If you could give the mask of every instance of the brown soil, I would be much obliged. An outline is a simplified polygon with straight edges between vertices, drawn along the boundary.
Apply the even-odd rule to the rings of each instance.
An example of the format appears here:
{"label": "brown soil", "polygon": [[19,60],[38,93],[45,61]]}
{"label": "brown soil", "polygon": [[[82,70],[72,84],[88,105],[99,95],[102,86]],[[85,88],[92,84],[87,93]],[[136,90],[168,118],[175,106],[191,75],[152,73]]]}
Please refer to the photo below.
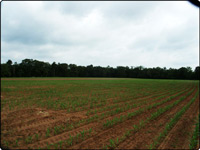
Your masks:
{"label": "brown soil", "polygon": [[[69,148],[78,149],[86,149],[103,148],[103,145],[108,144],[109,144],[109,139],[114,139],[114,138],[122,136],[124,132],[128,129],[131,129],[134,124],[138,124],[140,120],[144,120],[153,112],[158,108],[156,108],[149,110],[149,111],[136,116],[133,118],[125,121],[121,123],[116,125],[111,128],[104,130],[100,125],[97,131],[98,135],[97,133],[95,136],[88,139],[81,143]],[[163,107],[171,103],[177,99],[179,98],[177,96],[177,98],[171,101],[165,103],[158,107]],[[130,141],[123,146],[124,147],[118,147],[122,149],[123,149],[127,147],[130,142]],[[137,138],[135,138],[131,140],[137,141],[138,140]],[[128,147],[129,149],[131,148],[132,150],[132,147]],[[142,137],[144,137],[143,135]],[[148,138],[147,139],[148,141]]]}
{"label": "brown soil", "polygon": [[[156,136],[157,136],[163,131],[166,124],[182,107],[188,103],[197,91],[197,88],[193,93],[193,94],[188,97],[188,98],[181,102],[170,110],[166,112],[160,116],[156,120],[152,121],[146,125],[146,127],[140,130],[128,139],[119,145],[118,148],[135,149],[145,149],[149,148],[147,146],[151,144]],[[136,139],[138,140],[133,140]],[[143,144],[144,143],[146,144]]]}
{"label": "brown soil", "polygon": [[[110,98],[106,100],[106,105],[93,108],[94,109],[98,112],[95,115],[99,115],[108,111],[110,111],[114,109],[117,109],[115,108],[114,108],[101,112],[98,111],[104,107],[112,106],[117,104],[122,106],[126,103],[133,104],[131,103],[136,103],[136,104],[141,101],[147,99],[150,101],[154,98],[154,99],[160,96],[166,95],[171,92],[165,92],[161,91],[159,92],[155,92],[151,93],[151,95],[144,96],[141,94],[136,96],[139,96],[137,97],[136,98],[132,96],[128,97],[126,97],[126,98],[122,100],[124,101],[115,102],[114,104],[113,100],[116,100],[122,98],[120,97]],[[90,106],[90,105],[83,107],[84,110],[82,111],[77,111],[84,114],[87,114],[87,111],[91,109]],[[88,114],[87,116],[89,117],[94,116],[94,114]],[[76,107],[81,109],[79,110],[83,110],[82,109],[81,105],[80,107]],[[75,112],[69,112],[73,114]],[[184,88],[183,90],[185,90]]]}
{"label": "brown soil", "polygon": [[[34,146],[40,145],[40,147],[46,146],[46,143],[52,143],[52,141],[55,143],[61,140],[63,140],[69,138],[69,134],[73,136],[74,135],[75,135],[79,132],[83,130],[83,129],[86,130],[90,128],[92,128],[96,132],[100,130],[101,131],[102,122],[108,119],[108,118],[112,119],[111,118],[122,115],[122,114],[126,114],[127,112],[122,112],[124,113],[120,113],[116,115],[109,117],[108,117],[104,119],[99,122],[95,122],[88,124],[87,124],[76,129],[69,132],[65,132],[56,136],[46,139],[45,137],[45,139],[40,141],[40,142],[29,145],[31,147],[36,147]],[[138,110],[140,108],[134,108],[134,111]],[[27,130],[26,133],[28,132]],[[131,111],[127,111],[129,112]],[[74,113],[73,115],[75,115]],[[55,140],[52,140],[53,139]]]}
{"label": "brown soil", "polygon": [[82,114],[78,113],[73,114],[67,114],[63,111],[57,111],[47,110],[39,108],[33,108],[31,109],[25,109],[13,111],[7,114],[2,116],[3,119],[1,120],[2,130],[2,134],[7,141],[12,140],[17,138],[18,137],[25,137],[31,135],[33,135],[33,133],[40,133],[45,132],[48,127],[55,127],[53,126],[74,122],[81,119],[87,117]]}
{"label": "brown soil", "polygon": [[[117,108],[115,108],[115,107],[111,109],[107,110],[106,110],[102,112],[100,111],[99,113],[98,110],[99,110],[103,107],[106,107],[116,105],[116,104],[121,105],[121,109],[124,105],[125,107],[125,103],[129,103],[127,104],[130,105],[134,103],[135,104],[137,104],[143,101],[143,100],[147,100],[150,102],[142,106],[147,105],[154,103],[155,102],[151,102],[151,100],[155,99],[161,96],[168,95],[168,97],[171,97],[168,94],[172,93],[168,91],[158,91],[160,92],[155,92],[151,93],[151,95],[144,96],[140,94],[137,98],[131,97],[133,96],[129,97],[125,97],[127,98],[125,100],[113,103],[113,100],[120,99],[120,97],[111,98],[106,100],[107,105],[106,106],[102,106],[95,108],[93,108],[97,110],[97,113],[95,114],[90,114],[86,116],[91,117],[95,115],[102,115],[100,114],[108,112]],[[177,94],[178,91],[182,91],[186,90],[184,91],[188,90],[184,88],[182,89],[180,89],[176,91],[173,91]],[[86,114],[87,110],[85,110],[83,111],[80,112]],[[159,100],[155,101],[157,102],[163,100],[161,99]],[[130,112],[133,110],[130,110],[126,112]],[[172,94],[171,96],[174,95],[176,94]],[[188,88],[191,89],[193,88]]]}
{"label": "brown soil", "polygon": [[196,100],[190,107],[187,111],[180,119],[178,122],[169,133],[166,137],[164,141],[162,142],[158,148],[159,149],[189,149],[189,145],[191,134],[193,131],[195,120],[197,118],[193,116],[198,116],[199,106],[199,98],[196,99]]}
{"label": "brown soil", "polygon": [[[151,100],[156,99],[157,91],[154,98],[150,98],[151,95],[144,97],[140,97],[134,100],[136,103],[141,102],[146,98],[148,98],[149,103],[145,104],[140,107],[129,110],[112,116],[108,116],[102,120],[86,124],[81,125],[69,131],[65,131],[56,135],[54,133],[50,133],[50,137],[45,136],[47,128],[53,128],[58,125],[64,125],[74,123],[92,116],[93,115],[86,116],[87,111],[83,111],[72,113],[68,113],[64,110],[59,110],[57,111],[39,108],[28,108],[19,110],[5,111],[1,112],[1,128],[2,133],[1,144],[4,140],[9,141],[15,141],[17,139],[28,137],[29,135],[40,134],[39,141],[34,140],[29,145],[24,142],[19,140],[17,148],[14,143],[9,143],[12,145],[9,147],[18,149],[20,148],[24,149],[31,148],[39,148],[37,147],[45,148],[47,143],[56,143],[62,140],[65,140],[69,138],[69,135],[74,136],[78,133],[84,129],[85,130],[92,128],[93,130],[92,134],[86,139],[68,148],[72,149],[97,148],[103,148],[103,144],[104,145],[109,143],[109,139],[121,136],[127,129],[131,129],[133,125],[139,123],[140,120],[143,120],[154,112],[158,109],[170,104],[185,94],[193,88],[188,88],[186,92],[180,96],[173,99],[157,107],[145,112],[141,114],[116,125],[111,128],[106,129],[102,126],[104,122],[108,119],[119,116],[127,114],[128,112],[132,112],[144,107],[147,105],[157,102],[151,102]],[[156,135],[155,131],[159,128],[160,132],[162,130],[164,125],[170,118],[177,111],[189,101],[191,97],[189,97],[180,103],[169,111],[165,113],[154,121],[152,124],[148,124],[144,129],[142,129],[137,133],[119,145],[119,148],[146,148],[141,146],[143,141],[140,136],[143,135],[151,138],[152,136]],[[152,141],[145,138],[145,142],[149,143]],[[105,106],[112,105],[112,103],[109,103]],[[123,104],[124,102],[119,102],[119,104]],[[126,147],[122,147],[122,145],[127,145]],[[133,103],[130,99],[130,104]],[[105,111],[100,113],[98,114],[105,113]],[[169,97],[168,94],[165,98]],[[146,132],[150,130],[148,134]],[[109,101],[112,102],[112,99]],[[181,91],[182,89],[178,89]]]}
{"label": "brown soil", "polygon": [[29,109],[15,110],[7,112],[3,112],[2,115],[2,129],[7,131],[8,130],[13,129],[17,130],[13,133],[12,132],[12,136],[17,135],[25,136],[29,135],[34,132],[41,133],[45,134],[47,127],[52,127],[56,125],[60,125],[68,122],[69,120],[70,119],[65,119],[71,117],[70,122],[76,122],[82,119],[86,118],[86,110],[85,112],[69,113],[65,114],[67,113],[64,111],[52,111],[43,109],[35,108],[31,108]]}

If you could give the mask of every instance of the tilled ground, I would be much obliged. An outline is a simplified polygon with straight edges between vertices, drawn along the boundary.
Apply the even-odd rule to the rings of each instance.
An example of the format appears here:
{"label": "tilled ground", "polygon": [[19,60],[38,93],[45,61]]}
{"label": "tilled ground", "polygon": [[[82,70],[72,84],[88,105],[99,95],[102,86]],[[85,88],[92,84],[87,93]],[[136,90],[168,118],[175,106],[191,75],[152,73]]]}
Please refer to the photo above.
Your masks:
{"label": "tilled ground", "polygon": [[[39,148],[45,148],[55,149],[58,142],[63,141],[59,148],[66,149],[64,148],[75,149],[101,149],[110,144],[110,139],[121,138],[127,130],[134,129],[133,125],[139,124],[141,120],[144,120],[157,110],[173,103],[180,98],[190,92],[192,92],[185,99],[162,114],[157,118],[149,122],[142,128],[128,137],[123,141],[115,142],[115,149],[147,149],[147,146],[152,143],[154,138],[162,132],[167,122],[192,99],[197,91],[197,87],[193,88],[192,87],[185,89],[180,89],[171,94],[165,91],[161,93],[155,92],[151,95],[143,97],[141,94],[133,101],[127,99],[127,105],[139,104],[147,100],[147,102],[140,106],[132,108],[122,112],[117,113],[113,115],[109,115],[104,118],[95,120],[90,122],[83,122],[90,117],[97,115],[101,115],[112,110],[112,109],[109,110],[87,115],[87,110],[73,113],[69,113],[64,110],[52,110],[34,107],[9,111],[3,111],[1,114],[1,142],[4,147],[8,147],[14,149],[25,149],[30,148],[34,149]],[[167,136],[161,143],[158,148],[161,149],[171,149],[176,148],[183,149],[187,149],[189,145],[188,140],[191,136],[190,134],[193,129],[194,120],[198,113],[198,100],[197,98],[172,129]],[[106,129],[103,124],[107,120],[111,120],[115,117],[119,117],[146,107],[146,106],[154,104],[162,101],[185,90],[185,92],[164,103],[143,112],[131,118],[125,120]],[[87,131],[92,129],[91,133],[86,132],[84,138],[78,138],[70,144],[65,141],[71,137],[75,137],[82,131]],[[63,130],[57,133],[53,132],[55,127],[62,126]],[[122,102],[117,102],[122,107],[126,107]],[[156,100],[155,99],[164,95],[163,98]],[[47,128],[51,130],[47,136]],[[113,102],[113,98],[107,101]],[[69,124],[74,127],[69,128]],[[114,105],[112,104],[108,104],[105,106]],[[101,110],[100,106],[97,110]]]}

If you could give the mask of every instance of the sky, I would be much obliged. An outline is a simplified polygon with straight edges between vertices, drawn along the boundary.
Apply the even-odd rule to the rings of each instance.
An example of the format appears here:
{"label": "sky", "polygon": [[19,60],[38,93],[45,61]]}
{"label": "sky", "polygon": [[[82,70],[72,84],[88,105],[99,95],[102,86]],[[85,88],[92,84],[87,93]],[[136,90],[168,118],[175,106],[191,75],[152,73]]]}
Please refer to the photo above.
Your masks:
{"label": "sky", "polygon": [[13,62],[21,63],[22,60],[27,58],[51,63],[55,62],[60,63],[74,64],[84,66],[90,65],[106,67],[107,66],[113,67],[120,66],[133,66],[156,67],[177,68],[190,66],[193,69],[199,65],[199,9],[187,1],[95,1],[42,1],[2,1],[1,6],[1,63],[6,63],[10,58]]}

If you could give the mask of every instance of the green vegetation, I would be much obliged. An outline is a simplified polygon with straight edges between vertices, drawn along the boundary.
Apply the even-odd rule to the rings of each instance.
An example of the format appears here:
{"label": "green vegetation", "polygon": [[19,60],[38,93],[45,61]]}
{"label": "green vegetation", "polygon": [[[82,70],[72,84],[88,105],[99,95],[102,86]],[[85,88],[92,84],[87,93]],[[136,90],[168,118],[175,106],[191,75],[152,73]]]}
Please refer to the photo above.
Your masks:
{"label": "green vegetation", "polygon": [[35,138],[37,142],[39,138],[39,134],[35,134]]}
{"label": "green vegetation", "polygon": [[[120,122],[122,122],[127,119],[129,119],[146,111],[147,110],[151,109],[160,105],[168,101],[169,101],[183,93],[185,92],[181,92],[162,101],[145,107],[146,108],[141,108],[136,111],[128,113],[127,115],[123,115],[119,117],[114,117],[113,119],[109,120],[108,120],[105,122],[103,124],[104,127],[111,127],[116,124]],[[186,96],[190,95],[194,90],[193,90],[186,94],[188,95],[184,96],[183,96],[178,100],[171,104],[166,106],[167,107],[161,108],[159,108],[156,112],[152,114],[150,118],[148,118],[148,120],[152,120],[156,118],[161,114],[165,112],[171,108],[175,105],[176,105],[181,101],[186,98]]]}
{"label": "green vegetation", "polygon": [[46,137],[49,137],[50,135],[50,130],[51,129],[47,128],[46,135]]}
{"label": "green vegetation", "polygon": [[[5,147],[16,148],[33,146],[38,145],[42,149],[64,149],[77,144],[101,132],[113,127],[116,125],[135,118],[136,116],[148,114],[146,118],[130,125],[131,128],[123,131],[119,137],[110,137],[106,143],[102,143],[104,149],[112,149],[117,148],[118,145],[139,130],[146,127],[147,123],[154,121],[161,115],[168,111],[191,95],[197,88],[198,81],[178,80],[161,80],[112,78],[108,79],[104,78],[95,79],[83,78],[80,81],[79,78],[17,78],[17,80],[11,80],[3,79],[1,83],[1,108],[2,112],[7,111],[11,119],[2,123],[2,145]],[[58,137],[53,143],[46,143],[53,136]],[[18,116],[14,113],[22,110],[24,111],[17,120]],[[65,139],[60,140],[59,137],[65,134]],[[190,145],[195,145],[195,140],[190,140],[192,141]],[[7,122],[11,122],[12,127],[7,124]],[[195,133],[193,139],[198,139]],[[90,129],[86,128],[88,123]],[[10,136],[14,134],[14,138]],[[38,108],[43,111],[38,111]],[[45,124],[45,127],[41,126]],[[196,129],[194,132],[197,133]]]}
{"label": "green vegetation", "polygon": [[189,146],[190,149],[196,149],[197,148],[197,144],[199,141],[200,134],[199,130],[199,126],[200,114],[198,118],[197,117],[197,122],[195,128],[195,129],[192,135]]}
{"label": "green vegetation", "polygon": [[28,136],[25,140],[26,144],[32,143],[32,136]]}
{"label": "green vegetation", "polygon": [[189,103],[185,106],[178,112],[177,112],[173,118],[171,118],[171,119],[166,125],[164,131],[159,134],[159,135],[154,141],[150,146],[149,144],[149,148],[154,149],[155,149],[157,145],[161,142],[161,140],[165,138],[168,133],[172,128],[175,124],[180,118],[184,113],[196,99],[196,98],[198,94],[198,91],[195,96],[191,99]]}
{"label": "green vegetation", "polygon": [[62,127],[58,126],[55,126],[54,129],[54,133],[56,136],[59,132],[60,134],[60,128]]}
{"label": "green vegetation", "polygon": [[[149,122],[155,119],[165,112],[172,108],[172,107],[176,105],[182,101],[190,95],[194,90],[193,88],[193,90],[189,92],[184,96],[182,96],[182,97],[171,104],[168,105],[163,108],[156,109],[158,110],[150,115],[152,116],[149,117],[145,120],[141,120],[138,125],[133,125],[133,129],[126,130],[126,131],[123,136],[119,138],[117,136],[117,141],[118,141],[122,142],[132,134],[144,127]],[[176,122],[179,116],[180,119],[180,117],[188,108],[195,99],[198,93],[197,92],[195,96],[187,105],[187,106],[182,109],[181,113],[176,114],[174,117],[175,119],[172,118],[173,120],[169,125],[165,125],[167,126],[167,128],[172,126],[175,122],[176,119]],[[158,142],[152,143],[154,144],[149,145],[149,149],[154,149],[156,144],[158,144]],[[102,148],[112,147],[110,148],[114,148],[109,145],[107,145]],[[110,126],[114,124],[108,124],[108,123],[105,125]],[[121,122],[118,120],[114,122]],[[160,136],[163,137],[165,133]],[[166,132],[170,129],[168,129],[164,132]],[[116,147],[117,145],[115,144],[114,146]],[[171,100],[171,98],[167,99],[170,100]],[[139,109],[138,112],[141,112]],[[161,139],[159,138],[158,138],[159,140]],[[114,141],[116,140],[111,140]],[[179,93],[178,95],[180,95]],[[152,108],[151,106],[150,108]],[[125,119],[125,116],[124,117]]]}
{"label": "green vegetation", "polygon": [[85,67],[86,66],[78,66],[75,64],[60,63],[56,64],[55,62],[51,64],[41,61],[30,59],[24,59],[21,63],[17,64],[18,63],[12,64],[12,60],[8,60],[7,63],[1,64],[1,76],[4,77],[109,77],[132,78],[140,78],[163,79],[199,79],[199,73],[200,67],[198,66],[196,67],[194,71],[193,71],[191,67],[182,67],[178,69],[171,68],[169,69],[157,67],[151,68],[145,68],[142,66],[133,67],[129,68],[128,66],[124,67],[125,66],[117,66],[116,68],[110,67],[103,67],[90,65]]}
{"label": "green vegetation", "polygon": [[84,140],[86,138],[90,136],[92,131],[92,128],[91,128],[87,130],[83,130],[78,133],[77,134],[72,136],[73,135],[69,135],[69,138],[66,139],[58,142],[56,143],[48,144],[47,142],[47,146],[44,148],[51,149],[49,148],[62,149],[64,147],[66,148],[73,145],[74,144],[79,143],[79,142]]}

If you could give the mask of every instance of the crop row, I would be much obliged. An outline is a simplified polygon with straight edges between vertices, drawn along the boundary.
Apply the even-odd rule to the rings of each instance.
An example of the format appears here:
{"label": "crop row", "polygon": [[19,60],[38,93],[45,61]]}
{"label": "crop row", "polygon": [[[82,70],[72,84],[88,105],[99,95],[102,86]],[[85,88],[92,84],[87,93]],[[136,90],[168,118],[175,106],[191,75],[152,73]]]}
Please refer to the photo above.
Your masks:
{"label": "crop row", "polygon": [[[93,122],[98,120],[102,120],[110,116],[116,115],[118,114],[129,110],[143,105],[148,103],[148,99],[146,97],[146,101],[144,98],[143,101],[139,103],[134,103],[133,101],[133,104],[125,105],[124,107],[120,106],[123,108],[117,107],[117,108],[110,111],[108,111],[99,115],[96,114],[86,119],[82,120],[80,120],[83,126],[83,124],[84,124]],[[165,97],[166,96],[161,96],[151,101],[152,102],[159,100]],[[182,93],[178,93],[181,94],[185,92],[185,91],[180,92]],[[116,120],[118,119],[116,116]],[[178,97],[178,94],[177,95]]]}
{"label": "crop row", "polygon": [[[50,143],[52,144],[47,143],[46,147],[43,147],[43,149],[51,149],[49,148],[59,149],[66,148],[73,145],[74,144],[78,143],[82,141],[88,137],[90,137],[90,136],[92,132],[92,128],[91,128],[87,130],[83,130],[78,133],[75,135],[74,136],[70,135],[68,136],[70,137],[64,140],[62,140],[56,143]],[[40,148],[41,147],[37,148],[40,149]]]}
{"label": "crop row", "polygon": [[126,131],[120,138],[118,137],[115,139],[109,139],[109,144],[103,146],[103,149],[112,148],[116,148],[118,144],[124,141],[130,136],[142,128],[146,126],[145,125],[153,120],[154,120],[164,113],[169,110],[176,105],[182,101],[192,93],[192,91],[188,93],[186,93],[188,94],[184,96],[177,100],[171,104],[168,105],[163,108],[159,108],[156,112],[152,113],[150,117],[146,117],[148,118],[145,120],[141,120],[138,125],[133,125],[133,129],[126,130]]}
{"label": "crop row", "polygon": [[[162,94],[151,96],[153,97],[149,97],[136,100],[136,101],[134,100],[128,103],[124,102],[124,104],[119,105],[115,105],[104,107],[104,108],[106,111],[108,107],[109,109],[109,111],[107,111],[103,113],[101,113],[100,117],[99,115],[99,119],[101,119],[101,120],[108,116],[112,116],[118,114],[132,109],[135,108],[148,104],[153,102],[158,101],[162,99],[167,95],[170,93],[165,93],[164,95],[162,92]],[[93,120],[93,117],[98,115],[94,115],[94,116],[89,117],[89,120]],[[176,91],[175,91],[170,94],[171,95],[173,95],[178,92]],[[148,99],[152,99],[150,98],[154,97],[155,99],[151,100]],[[181,93],[183,93],[188,90],[184,90],[186,91],[182,91]],[[155,98],[156,96],[157,98]],[[160,95],[162,96],[159,96]],[[137,102],[139,103],[136,103]],[[113,109],[114,108],[116,109]]]}
{"label": "crop row", "polygon": [[[28,91],[26,88],[20,89],[20,85],[9,94],[8,94],[4,102],[8,97],[9,101],[4,103],[4,106],[9,106],[11,111],[15,106],[23,106],[27,107],[31,105],[38,107],[38,106],[46,108],[59,110],[64,109],[58,117],[51,116],[45,117],[37,115],[28,119],[24,116],[20,118],[16,128],[13,125],[13,129],[6,123],[7,128],[2,129],[6,136],[3,140],[4,145],[17,148],[25,146],[26,147],[39,143],[42,148],[61,148],[70,146],[82,141],[81,134],[79,134],[67,137],[68,132],[73,133],[80,131],[84,135],[86,135],[86,129],[87,124],[94,129],[101,127],[100,131],[113,126],[118,123],[125,121],[139,114],[163,104],[168,101],[170,101],[169,98],[173,99],[180,94],[190,90],[192,86],[186,85],[188,86],[171,86],[171,83],[164,86],[156,86],[160,84],[145,84],[144,85],[135,84],[113,84],[107,88],[107,84],[105,87],[108,92],[104,92],[101,85],[95,84],[95,89],[98,90],[94,92],[92,86],[88,89],[84,86],[82,87],[77,84],[76,86],[72,86],[72,91],[68,85],[66,89],[60,86],[54,86],[44,89],[40,88],[36,89],[30,87]],[[73,114],[74,113],[67,114],[67,116],[72,116],[72,122],[66,121],[60,121],[64,112],[75,112],[77,111],[83,111],[83,113],[84,119],[78,120],[79,116],[77,117],[81,112]],[[133,126],[135,130],[144,126],[147,123],[143,120]],[[158,109],[157,114],[152,114],[151,119],[152,120],[156,118],[165,111]],[[114,116],[112,125],[108,127],[103,123]],[[58,142],[56,138],[61,136],[65,135],[68,141]],[[13,95],[16,91],[20,91],[18,99],[14,99]],[[49,141],[55,137],[56,135],[54,142],[47,143],[46,147],[45,146],[45,141]],[[12,122],[12,125],[17,124],[9,119],[8,122]],[[114,145],[112,138],[110,141],[110,145]],[[24,92],[28,92],[28,95],[23,97]],[[58,114],[54,111],[51,111],[50,114]],[[120,138],[116,139],[117,144],[120,142]],[[85,112],[88,112],[87,117],[84,116]],[[88,136],[84,136],[83,140],[87,139]],[[137,111],[130,112],[136,108]],[[29,112],[25,115],[30,116]],[[44,122],[40,120],[44,118]],[[20,122],[24,120],[24,124]],[[93,124],[89,124],[95,122],[96,120],[97,122]],[[84,127],[85,131],[81,131]],[[102,90],[102,93],[97,91]],[[34,115],[37,112],[33,111]],[[79,86],[80,87],[80,93],[79,94]],[[175,93],[181,91],[179,94]],[[126,135],[131,134],[127,132]],[[70,145],[70,138],[72,142]],[[91,109],[93,111],[87,111]],[[16,115],[10,115],[11,117]],[[13,132],[13,138],[11,136]],[[49,120],[50,122],[46,124]],[[139,88],[136,86],[139,85]],[[46,125],[46,128],[43,126]],[[78,128],[77,130],[73,129]]]}
{"label": "crop row", "polygon": [[156,147],[161,141],[162,140],[165,138],[168,133],[180,118],[190,106],[196,99],[198,95],[198,91],[193,98],[192,98],[188,104],[183,107],[180,111],[176,113],[174,117],[172,118],[171,119],[166,125],[164,131],[160,133],[158,137],[154,140],[154,142],[150,145],[149,146],[150,149],[155,149]]}
{"label": "crop row", "polygon": [[[79,122],[71,123],[72,124],[66,123],[66,125],[62,125],[56,126],[53,128],[47,128],[45,135],[47,135],[44,137],[48,138],[50,135],[55,135],[71,130],[87,123],[90,123],[98,119],[102,120],[103,119],[107,116],[113,115],[114,113],[116,114],[129,109],[141,106],[142,105],[145,103],[148,103],[145,101],[138,104],[135,104],[131,106],[132,105],[127,105],[130,107],[118,108],[114,111],[116,112],[111,111],[108,113],[104,114],[104,112],[101,116],[95,115],[93,116],[83,120],[84,119],[77,121]],[[155,104],[146,107],[146,111],[161,104],[167,101],[176,97],[185,92],[186,91],[182,91],[182,92],[170,97],[164,101],[159,102]],[[114,122],[122,122],[122,118],[124,121],[124,117],[121,116],[120,118],[114,118]],[[145,109],[138,109],[140,110],[136,111],[135,115],[140,113],[144,111]],[[133,113],[128,113],[127,118],[133,117]],[[154,101],[164,98],[164,96],[161,96],[153,100]],[[31,137],[35,137],[34,135]],[[30,137],[26,138],[27,139]]]}
{"label": "crop row", "polygon": [[[98,109],[92,109],[86,112],[88,113],[85,114],[89,115],[99,113],[105,111],[103,112],[108,111],[109,111],[114,108],[121,107],[123,106],[121,105],[131,105],[131,104],[136,102],[138,101],[142,101],[142,100],[154,98],[159,96],[160,95],[166,95],[170,93],[169,91],[167,92],[162,93],[159,91],[160,92],[152,93],[150,94],[152,95],[152,96],[147,95],[147,94],[142,96],[138,96],[134,98],[123,99],[121,100],[119,99],[120,101],[117,102],[122,102],[122,100],[123,100],[123,103],[117,104],[119,103],[114,103],[105,107],[101,108],[97,110]],[[174,90],[174,94],[176,91],[181,91],[180,89],[175,91]],[[149,97],[144,97],[144,96],[148,96]],[[153,96],[152,94],[156,94],[154,95]]]}
{"label": "crop row", "polygon": [[[32,83],[23,83],[27,85],[27,89],[20,85],[17,81],[15,87],[17,88],[11,89],[7,88],[3,88],[2,92],[6,92],[6,99],[4,104],[0,107],[3,107],[11,101],[8,98],[14,99],[9,96],[16,95],[20,100],[15,100],[9,104],[9,109],[11,110],[15,107],[21,105],[27,107],[36,104],[40,107],[45,107],[49,109],[54,109],[56,110],[61,109],[66,110],[69,112],[73,112],[90,109],[101,107],[107,104],[106,100],[114,97],[113,102],[116,103],[124,101],[127,98],[133,97],[134,99],[138,95],[144,95],[152,94],[152,92],[157,91],[156,85],[150,85],[150,87],[145,87],[145,91],[140,91],[138,89],[143,88],[142,85],[131,85],[131,87],[124,85],[125,86],[122,91],[126,91],[122,93],[121,90],[122,89],[121,85],[111,84],[105,89],[103,83],[100,87],[98,84],[90,86],[85,86],[88,84],[81,84],[82,87],[78,90],[76,90],[79,86],[79,84],[71,84],[60,87],[59,84],[55,83],[49,86],[42,86],[42,89],[38,86],[43,83],[39,83],[34,82],[38,88],[31,88]],[[162,89],[169,90],[177,89],[176,85],[173,87],[168,86]],[[133,89],[138,88],[135,90]],[[81,96],[86,95],[88,96]],[[24,81],[19,81],[22,82]]]}
{"label": "crop row", "polygon": [[[148,102],[146,101],[139,102],[141,103],[131,105],[127,105],[127,107],[122,108],[118,108],[113,111],[108,111],[107,113],[103,113],[101,116],[95,115],[86,119],[79,120],[78,122],[73,123],[69,124],[68,121],[65,126],[64,124],[62,125],[56,126],[52,128],[47,128],[45,135],[46,138],[50,137],[50,135],[55,135],[71,130],[80,126],[87,123],[90,123],[98,119],[103,119],[107,116],[109,116],[120,113],[120,112],[133,108],[138,107]],[[20,138],[15,141],[10,141],[9,143],[17,146],[20,142],[22,143],[29,144],[35,141],[38,141],[42,135],[41,131],[40,134],[36,133],[38,134],[29,135],[28,137]],[[160,99],[164,97],[165,96],[160,96],[152,101],[152,102]],[[184,92],[184,91],[180,93],[180,94]]]}
{"label": "crop row", "polygon": [[[175,98],[176,97],[177,97],[183,93],[185,92],[180,92],[182,93],[179,93],[168,98],[162,101],[155,103],[151,105],[149,105],[144,108],[140,108],[139,110],[132,112],[130,112],[126,115],[125,115],[118,117],[114,117],[114,118],[103,123],[103,126],[107,128],[110,127],[111,127],[116,124],[120,122],[122,122],[126,120],[127,119],[129,119],[146,111],[156,107],[169,101]],[[187,95],[191,94],[194,90],[194,89],[187,94]],[[183,98],[182,99],[186,97],[184,96],[179,99]],[[161,109],[160,111],[162,111]]]}
{"label": "crop row", "polygon": [[193,149],[197,148],[197,144],[199,141],[200,135],[199,128],[200,114],[197,118],[197,122],[195,126],[195,128],[193,132],[192,136],[190,140],[189,148],[192,149]]}

